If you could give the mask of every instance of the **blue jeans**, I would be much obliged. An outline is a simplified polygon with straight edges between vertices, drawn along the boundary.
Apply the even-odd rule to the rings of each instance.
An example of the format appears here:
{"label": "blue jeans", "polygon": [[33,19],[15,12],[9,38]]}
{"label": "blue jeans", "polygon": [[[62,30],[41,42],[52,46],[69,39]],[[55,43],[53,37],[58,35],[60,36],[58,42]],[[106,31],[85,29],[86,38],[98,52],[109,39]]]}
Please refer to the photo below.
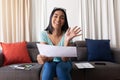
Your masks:
{"label": "blue jeans", "polygon": [[53,80],[54,77],[57,76],[58,80],[71,80],[71,77],[70,72],[72,68],[72,63],[68,61],[69,62],[46,62],[43,67],[42,78],[42,80]]}

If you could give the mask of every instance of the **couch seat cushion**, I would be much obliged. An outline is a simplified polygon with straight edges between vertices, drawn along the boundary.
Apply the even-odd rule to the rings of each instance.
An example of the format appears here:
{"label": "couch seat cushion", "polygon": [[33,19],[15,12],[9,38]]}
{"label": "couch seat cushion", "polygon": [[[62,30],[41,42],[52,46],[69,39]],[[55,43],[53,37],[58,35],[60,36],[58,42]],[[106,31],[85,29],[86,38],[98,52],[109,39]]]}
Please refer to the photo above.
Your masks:
{"label": "couch seat cushion", "polygon": [[[40,80],[40,72],[42,67],[43,66],[37,63],[27,63],[28,64],[30,64],[35,65],[29,70],[24,70],[18,69],[14,69],[10,67],[12,65],[4,66],[5,67],[0,67],[0,80]],[[27,64],[25,63],[23,63],[25,64]]]}
{"label": "couch seat cushion", "polygon": [[[113,62],[99,61],[95,62],[97,61],[93,62],[90,62],[91,64],[95,66],[95,68],[93,69],[87,69],[85,70],[86,74],[85,77],[86,75],[86,80],[120,80],[120,73],[119,75],[120,71],[120,64],[114,63]],[[94,64],[97,63],[105,63],[105,65],[103,64],[104,65],[100,64]]]}

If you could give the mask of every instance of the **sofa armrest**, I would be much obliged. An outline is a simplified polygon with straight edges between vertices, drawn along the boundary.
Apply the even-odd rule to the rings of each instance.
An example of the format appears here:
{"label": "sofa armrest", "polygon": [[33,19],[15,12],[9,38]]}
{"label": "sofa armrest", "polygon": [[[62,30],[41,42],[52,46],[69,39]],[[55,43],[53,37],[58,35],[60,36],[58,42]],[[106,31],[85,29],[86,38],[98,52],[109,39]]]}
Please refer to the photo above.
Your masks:
{"label": "sofa armrest", "polygon": [[111,48],[115,62],[120,64],[120,48]]}
{"label": "sofa armrest", "polygon": [[0,68],[2,66],[4,61],[4,57],[2,53],[0,53]]}

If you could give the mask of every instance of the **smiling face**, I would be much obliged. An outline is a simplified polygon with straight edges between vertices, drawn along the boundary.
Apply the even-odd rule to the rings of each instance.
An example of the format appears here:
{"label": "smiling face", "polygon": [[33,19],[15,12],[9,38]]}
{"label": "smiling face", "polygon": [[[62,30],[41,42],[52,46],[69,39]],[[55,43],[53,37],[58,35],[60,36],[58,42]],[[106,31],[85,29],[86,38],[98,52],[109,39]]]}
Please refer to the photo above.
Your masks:
{"label": "smiling face", "polygon": [[52,27],[55,29],[61,29],[65,22],[65,16],[63,12],[59,10],[55,11],[52,17]]}
{"label": "smiling face", "polygon": [[61,30],[62,32],[66,32],[69,26],[68,23],[67,19],[66,10],[65,10],[61,8],[57,8],[53,9],[53,11],[51,13],[49,22],[48,27],[44,30],[48,31],[48,33],[52,34],[54,30]]}

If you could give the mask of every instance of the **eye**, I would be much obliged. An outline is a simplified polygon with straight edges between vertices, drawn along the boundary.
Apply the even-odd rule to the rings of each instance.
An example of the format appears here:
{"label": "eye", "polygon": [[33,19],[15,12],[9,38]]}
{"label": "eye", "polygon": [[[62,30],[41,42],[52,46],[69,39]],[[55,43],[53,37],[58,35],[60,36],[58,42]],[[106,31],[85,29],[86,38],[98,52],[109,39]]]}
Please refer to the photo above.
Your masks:
{"label": "eye", "polygon": [[61,17],[61,19],[65,19],[65,17]]}
{"label": "eye", "polygon": [[55,18],[57,18],[57,15],[52,16]]}
{"label": "eye", "polygon": [[62,19],[65,19],[65,17],[63,16],[59,17]]}

